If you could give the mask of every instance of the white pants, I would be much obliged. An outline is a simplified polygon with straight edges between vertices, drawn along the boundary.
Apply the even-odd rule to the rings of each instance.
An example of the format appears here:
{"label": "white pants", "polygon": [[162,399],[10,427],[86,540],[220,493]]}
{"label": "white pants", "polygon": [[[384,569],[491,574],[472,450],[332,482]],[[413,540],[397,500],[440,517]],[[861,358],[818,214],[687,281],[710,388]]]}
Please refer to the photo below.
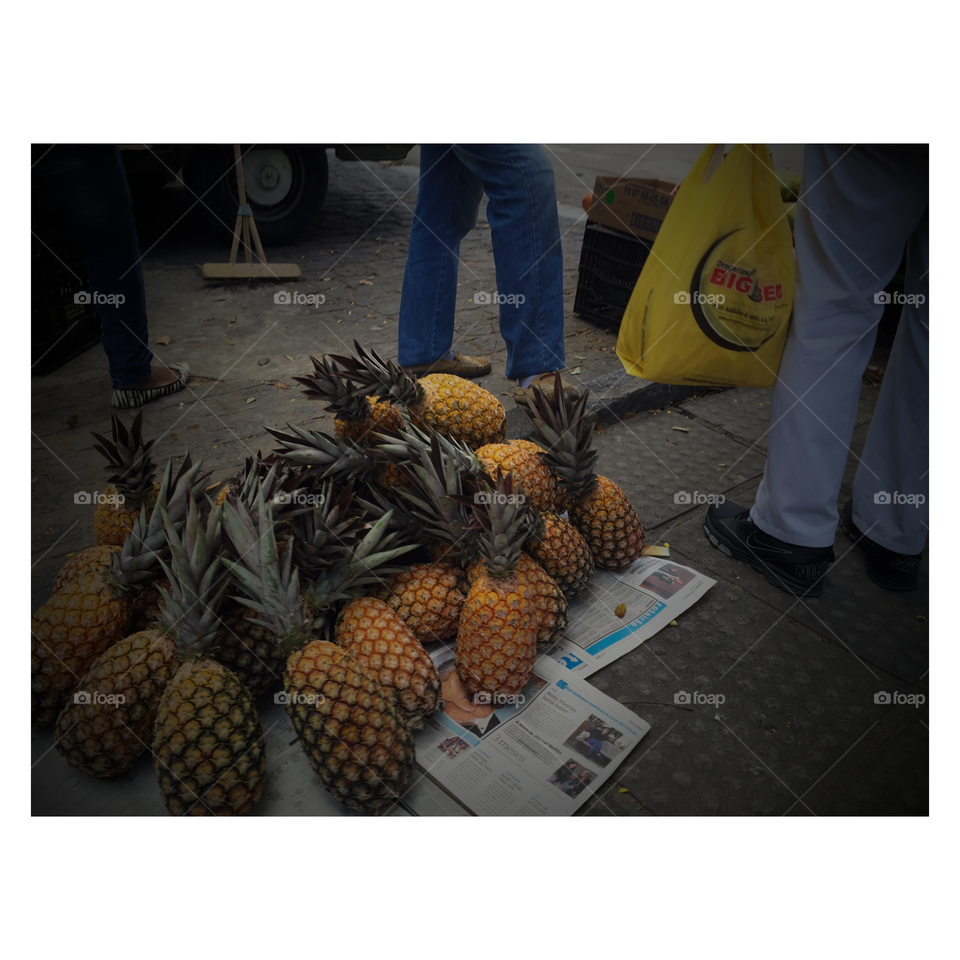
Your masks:
{"label": "white pants", "polygon": [[906,243],[905,304],[862,458],[854,480],[853,517],[860,531],[882,546],[899,553],[920,554],[926,541],[928,518],[928,154],[925,148],[905,146],[870,146],[808,145],[805,149],[801,196],[796,215],[797,278],[794,316],[772,396],[772,422],[766,466],[751,515],[760,530],[792,544],[817,548],[833,545],[838,518],[837,501],[858,408],[861,379],[873,349],[883,304],[875,301],[897,269]]}

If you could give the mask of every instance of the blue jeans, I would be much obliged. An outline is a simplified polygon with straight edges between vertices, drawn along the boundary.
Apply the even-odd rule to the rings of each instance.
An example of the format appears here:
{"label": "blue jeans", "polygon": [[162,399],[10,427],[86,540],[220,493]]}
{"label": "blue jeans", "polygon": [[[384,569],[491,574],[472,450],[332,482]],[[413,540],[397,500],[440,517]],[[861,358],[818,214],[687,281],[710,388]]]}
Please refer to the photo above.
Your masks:
{"label": "blue jeans", "polygon": [[96,305],[102,329],[102,343],[108,358],[113,388],[128,388],[149,378],[153,353],[150,348],[143,275],[129,189],[119,150],[115,145],[57,145],[52,148],[38,146],[33,149],[35,186],[48,194],[61,213],[81,248],[87,267],[91,294],[116,295],[119,306],[103,303]]}
{"label": "blue jeans", "polygon": [[[543,148],[538,145],[501,144],[455,145],[422,144],[418,197],[404,277],[399,320],[399,365],[408,366],[433,363],[449,351],[453,343],[460,241],[475,226],[481,200],[486,191],[496,272],[500,330],[507,347],[506,378],[520,379],[565,367],[563,336],[563,263],[553,170]],[[478,285],[472,275],[464,289],[472,294]]]}
{"label": "blue jeans", "polygon": [[602,749],[602,741],[590,738],[585,743],[590,746],[587,756],[590,757],[596,752],[600,752]]}

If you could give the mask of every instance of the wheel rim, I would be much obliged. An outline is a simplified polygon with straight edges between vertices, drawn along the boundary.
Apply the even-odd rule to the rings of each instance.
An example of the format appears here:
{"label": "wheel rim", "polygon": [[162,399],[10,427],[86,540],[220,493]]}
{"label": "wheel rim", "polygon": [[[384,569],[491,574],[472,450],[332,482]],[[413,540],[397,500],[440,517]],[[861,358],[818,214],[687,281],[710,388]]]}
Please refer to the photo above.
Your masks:
{"label": "wheel rim", "polygon": [[[257,221],[267,223],[283,220],[299,205],[303,194],[305,182],[304,161],[299,151],[275,147],[256,147],[243,154],[243,169],[247,201],[253,211]],[[232,201],[239,204],[235,167],[231,164],[227,180]]]}

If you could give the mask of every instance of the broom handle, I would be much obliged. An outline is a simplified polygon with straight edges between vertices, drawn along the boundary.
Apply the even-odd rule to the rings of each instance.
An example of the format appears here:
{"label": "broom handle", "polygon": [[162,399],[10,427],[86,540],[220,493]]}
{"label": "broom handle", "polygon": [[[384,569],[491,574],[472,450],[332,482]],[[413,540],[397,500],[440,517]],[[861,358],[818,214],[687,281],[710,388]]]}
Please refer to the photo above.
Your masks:
{"label": "broom handle", "polygon": [[[253,217],[244,215],[243,223],[246,262],[252,262],[250,252],[250,239],[251,233],[259,260],[264,264],[267,262],[257,228]],[[238,191],[241,206],[247,206],[244,180],[241,160],[240,145],[234,144],[234,150],[235,164],[237,173]]]}

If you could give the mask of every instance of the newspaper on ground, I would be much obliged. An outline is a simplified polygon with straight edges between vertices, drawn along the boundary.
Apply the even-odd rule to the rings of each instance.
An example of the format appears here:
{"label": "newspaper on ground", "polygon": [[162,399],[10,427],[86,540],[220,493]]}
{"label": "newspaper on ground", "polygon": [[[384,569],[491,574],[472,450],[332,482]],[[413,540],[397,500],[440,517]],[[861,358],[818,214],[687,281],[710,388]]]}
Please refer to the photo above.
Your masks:
{"label": "newspaper on ground", "polygon": [[[651,726],[647,722],[588,683],[584,678],[569,675],[550,661],[542,661],[521,693],[509,696],[481,693],[470,695],[455,670],[453,644],[435,644],[430,651],[441,680],[442,705],[415,735],[418,766],[424,775],[470,813],[480,816],[570,816],[609,779]],[[418,815],[436,815],[425,808],[428,803],[439,806],[436,792],[423,788],[421,795],[403,798],[407,806]]]}
{"label": "newspaper on ground", "polygon": [[588,676],[632,650],[664,628],[701,598],[717,581],[672,560],[651,556],[638,559],[624,570],[616,573],[598,570],[588,589],[569,603],[568,623],[562,636],[543,652],[539,659],[548,659],[569,673]]}

